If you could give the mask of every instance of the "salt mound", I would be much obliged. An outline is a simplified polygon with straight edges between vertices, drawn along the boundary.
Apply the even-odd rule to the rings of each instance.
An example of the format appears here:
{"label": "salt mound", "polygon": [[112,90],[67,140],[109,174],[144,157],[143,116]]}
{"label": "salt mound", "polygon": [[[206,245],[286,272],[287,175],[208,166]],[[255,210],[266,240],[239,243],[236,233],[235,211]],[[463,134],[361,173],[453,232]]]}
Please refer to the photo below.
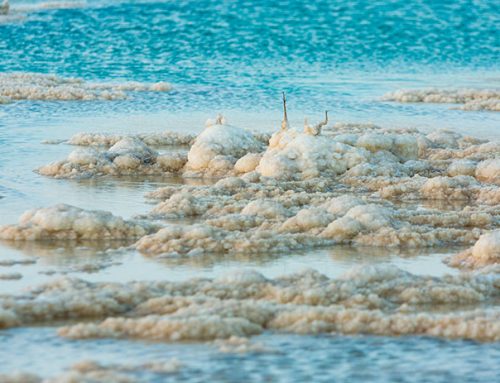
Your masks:
{"label": "salt mound", "polygon": [[179,257],[184,256],[190,257],[208,254],[254,254],[287,252],[293,249],[303,249],[318,246],[323,246],[334,243],[328,239],[302,234],[297,235],[287,234],[281,234],[277,231],[258,228],[249,231],[263,222],[258,216],[238,214],[226,216],[220,219],[207,220],[205,223],[188,226],[182,225],[170,225],[154,234],[142,237],[136,244],[136,249],[147,256]]}
{"label": "salt mound", "polygon": [[128,221],[104,211],[89,211],[65,204],[60,204],[52,207],[29,210],[21,216],[17,225],[8,225],[0,227],[0,239],[19,241],[69,239],[73,240],[90,239],[110,239],[135,238],[143,236],[157,229],[155,225],[148,223],[136,221]]}
{"label": "salt mound", "polygon": [[286,216],[286,211],[283,206],[279,203],[275,201],[271,200],[256,200],[247,204],[242,211],[241,214],[246,215],[254,215],[263,217],[269,219],[271,219]]}
{"label": "salt mound", "polygon": [[450,177],[458,176],[461,175],[474,176],[476,169],[477,165],[474,161],[466,159],[461,159],[455,160],[448,166],[447,172]]}
{"label": "salt mound", "polygon": [[125,137],[117,142],[106,151],[99,151],[93,148],[77,149],[70,153],[66,160],[56,162],[40,167],[37,171],[43,175],[58,178],[86,178],[98,175],[159,175],[169,173],[177,173],[186,164],[186,158],[184,154],[179,152],[168,153],[161,155],[149,147],[141,139],[130,137]]}
{"label": "salt mound", "polygon": [[95,100],[120,100],[128,97],[127,92],[135,91],[140,92],[163,92],[171,89],[170,85],[163,83],[150,84],[138,83],[112,84],[98,84],[88,83],[81,79],[75,78],[65,78],[52,75],[33,73],[4,73],[0,75],[0,97],[9,100],[46,100],[50,101],[55,100],[67,101],[74,100],[86,101]]}
{"label": "salt mound", "polygon": [[359,137],[355,145],[358,147],[363,147],[371,152],[386,151],[390,152],[397,156],[401,160],[405,161],[417,159],[419,149],[416,137],[411,135],[370,133],[371,134],[365,134]]}
{"label": "salt mound", "polygon": [[473,268],[481,268],[486,266],[500,264],[500,230],[496,230],[482,235],[472,248],[458,254],[452,257],[447,260],[449,264],[456,267]]}
{"label": "salt mound", "polygon": [[479,163],[476,170],[476,178],[481,181],[486,182],[492,183],[500,185],[500,157],[492,159],[486,160]]}
{"label": "salt mound", "polygon": [[289,130],[285,130],[277,133],[271,137],[270,144],[263,156],[256,170],[264,176],[280,179],[307,179],[330,174],[334,175],[343,173],[348,169],[360,163],[367,161],[369,155],[366,150],[355,148],[345,144],[337,142],[326,136],[314,136]]}
{"label": "salt mound", "polygon": [[253,136],[252,132],[230,125],[222,123],[226,121],[221,119],[214,123],[210,122],[203,132],[196,138],[188,154],[188,161],[186,167],[188,170],[205,173],[226,173],[232,170],[237,160],[249,153],[257,153],[263,150],[263,144]]}
{"label": "salt mound", "polygon": [[385,95],[382,100],[409,103],[441,103],[464,104],[460,109],[467,110],[479,110],[500,111],[500,91],[496,90],[459,89],[455,90],[427,89],[425,90],[399,90]]}

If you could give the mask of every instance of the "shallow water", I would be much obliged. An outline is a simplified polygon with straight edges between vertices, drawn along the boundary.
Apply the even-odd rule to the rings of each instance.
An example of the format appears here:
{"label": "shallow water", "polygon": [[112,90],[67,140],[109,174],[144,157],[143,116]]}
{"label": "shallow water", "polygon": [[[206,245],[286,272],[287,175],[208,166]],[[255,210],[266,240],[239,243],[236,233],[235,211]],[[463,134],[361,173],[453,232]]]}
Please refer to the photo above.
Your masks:
{"label": "shallow water", "polygon": [[[165,185],[206,182],[156,177],[126,178],[104,178],[78,181],[45,179],[32,171],[39,166],[63,158],[74,148],[65,144],[53,145],[41,144],[45,140],[67,139],[77,132],[142,133],[167,130],[199,133],[208,117],[221,110],[236,125],[259,131],[275,131],[281,120],[280,92],[287,90],[291,125],[301,126],[304,114],[316,119],[327,108],[336,122],[372,122],[387,127],[415,127],[427,132],[442,128],[489,139],[500,139],[500,118],[499,113],[452,110],[445,104],[398,104],[379,101],[384,93],[402,88],[447,87],[499,88],[500,84],[498,23],[500,11],[496,2],[397,1],[303,2],[234,1],[90,1],[65,9],[47,9],[35,6],[41,2],[11,0],[13,19],[0,19],[0,72],[42,72],[100,82],[143,81],[147,82],[166,81],[172,83],[174,91],[163,93],[132,93],[128,100],[80,102],[22,101],[0,106],[0,224],[14,223],[24,210],[63,202],[87,209],[103,209],[128,218],[151,210],[143,194]],[[471,381],[491,382],[500,373],[497,362],[500,355],[499,343],[486,344],[415,337],[393,338],[376,337],[302,336],[267,334],[256,338],[283,354],[226,355],[218,353],[214,347],[201,344],[159,344],[115,340],[71,341],[57,337],[52,327],[30,327],[0,331],[0,361],[0,372],[35,371],[45,376],[56,374],[73,362],[88,357],[111,363],[178,357],[187,366],[172,380],[277,381],[329,380],[418,382]],[[0,294],[17,292],[70,271],[68,275],[94,281],[169,280],[216,276],[240,268],[256,269],[269,278],[312,267],[333,278],[355,265],[389,263],[416,274],[439,276],[458,272],[441,263],[443,258],[462,249],[448,248],[413,251],[339,247],[276,256],[242,257],[212,256],[185,261],[150,259],[126,249],[102,255],[102,250],[131,244],[40,244],[25,246],[0,243],[0,259],[37,259],[33,265],[0,266],[0,273],[20,272],[23,277],[18,280],[0,280]],[[104,269],[91,273],[78,271],[77,266],[87,264],[104,265]]]}
{"label": "shallow water", "polygon": [[[390,338],[365,336],[313,336],[265,335],[256,337],[255,341],[263,344],[273,352],[265,353],[235,354],[219,353],[214,345],[144,343],[131,341],[94,340],[90,341],[67,341],[56,336],[53,329],[44,327],[7,330],[0,335],[10,344],[9,350],[0,349],[0,357],[8,359],[17,356],[13,369],[23,370],[33,367],[41,376],[51,376],[56,371],[75,362],[75,353],[82,359],[98,359],[106,363],[138,364],[142,361],[165,360],[175,357],[183,363],[179,372],[168,377],[168,381],[187,381],[202,382],[210,380],[233,382],[241,381],[282,382],[312,380],[322,382],[336,380],[358,382],[372,381],[377,382],[397,381],[402,382],[449,382],[494,381],[498,374],[497,361],[500,356],[500,346],[496,344],[482,344],[466,341],[450,341],[421,337]],[[142,373],[143,381],[156,382],[165,381],[160,378]],[[4,371],[4,366],[0,366],[0,372]]]}

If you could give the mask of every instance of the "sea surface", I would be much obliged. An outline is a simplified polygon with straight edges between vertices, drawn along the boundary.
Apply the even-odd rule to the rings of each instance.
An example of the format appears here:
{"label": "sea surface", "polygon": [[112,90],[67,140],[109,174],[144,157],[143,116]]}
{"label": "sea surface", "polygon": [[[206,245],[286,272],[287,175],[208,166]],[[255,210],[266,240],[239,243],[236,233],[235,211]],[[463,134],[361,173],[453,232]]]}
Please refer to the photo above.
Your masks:
{"label": "sea surface", "polygon": [[[146,177],[74,181],[47,179],[33,172],[34,168],[65,157],[73,148],[67,145],[48,145],[41,142],[68,138],[77,132],[150,133],[166,130],[195,133],[202,131],[206,119],[221,111],[233,125],[266,132],[279,130],[281,118],[281,91],[287,92],[290,123],[301,128],[304,116],[319,120],[326,108],[335,122],[373,123],[386,127],[411,127],[427,132],[443,128],[483,138],[500,139],[500,113],[453,110],[447,104],[399,104],[380,101],[385,93],[403,88],[500,88],[500,0],[462,0],[450,1],[424,0],[269,1],[221,0],[124,1],[98,0],[56,2],[12,0],[10,16],[0,16],[0,73],[31,72],[78,78],[93,82],[170,82],[174,90],[162,93],[132,92],[126,101],[21,101],[0,105],[0,224],[15,223],[24,210],[65,202],[86,209],[104,209],[128,219],[151,209],[143,194],[165,185],[203,181]],[[281,352],[261,355],[225,355],[206,344],[166,344],[110,340],[71,341],[58,338],[55,326],[0,330],[0,374],[21,370],[51,376],[83,357],[94,357],[110,363],[176,356],[188,365],[173,381],[302,381],[493,382],[500,374],[500,345],[417,337],[395,338],[355,336],[297,336],[269,333],[258,338]],[[310,266],[334,277],[358,263],[390,263],[417,274],[440,275],[457,272],[441,263],[442,258],[461,249],[437,249],[414,252],[339,247],[270,257],[234,259],[222,256],[200,262],[170,262],[147,259],[132,251],[120,253],[120,264],[94,274],[71,274],[91,281],[182,280],[197,276],[211,276],[236,269],[252,267],[270,278]],[[13,293],[51,278],[45,272],[92,260],[103,248],[99,243],[86,246],[15,245],[0,242],[0,259],[39,257],[37,264],[13,266],[4,271],[23,273],[22,280],[0,282],[0,293]]]}

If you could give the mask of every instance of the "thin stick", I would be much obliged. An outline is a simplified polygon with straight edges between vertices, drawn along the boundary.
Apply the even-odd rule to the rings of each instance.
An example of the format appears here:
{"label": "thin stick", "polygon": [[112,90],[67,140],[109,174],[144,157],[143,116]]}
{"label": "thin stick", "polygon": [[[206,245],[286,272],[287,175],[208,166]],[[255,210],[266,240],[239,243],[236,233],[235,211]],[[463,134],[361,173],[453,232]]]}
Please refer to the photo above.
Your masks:
{"label": "thin stick", "polygon": [[289,129],[289,125],[287,115],[286,100],[286,96],[284,91],[283,94],[283,102],[284,118],[281,124],[281,130],[283,130],[284,131]]}
{"label": "thin stick", "polygon": [[284,116],[284,121],[288,121],[287,116],[286,99],[286,97],[285,92],[282,92],[283,96],[283,100]]}

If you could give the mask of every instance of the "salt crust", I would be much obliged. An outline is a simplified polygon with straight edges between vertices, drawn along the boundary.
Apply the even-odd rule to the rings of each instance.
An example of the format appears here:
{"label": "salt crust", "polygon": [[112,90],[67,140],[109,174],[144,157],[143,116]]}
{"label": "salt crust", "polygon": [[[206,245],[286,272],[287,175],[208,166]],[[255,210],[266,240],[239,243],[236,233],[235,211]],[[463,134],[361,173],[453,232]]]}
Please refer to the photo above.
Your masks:
{"label": "salt crust", "polygon": [[491,232],[483,234],[475,244],[473,247],[449,258],[447,262],[452,266],[464,268],[484,268],[488,266],[493,266],[500,265],[500,230],[496,230]]}
{"label": "salt crust", "polygon": [[18,265],[29,265],[34,264],[38,261],[35,259],[18,259],[20,260],[14,259],[0,259],[0,267],[8,267]]}
{"label": "salt crust", "polygon": [[141,140],[137,138],[127,137],[118,141],[106,151],[99,151],[92,148],[77,149],[70,153],[66,160],[55,162],[41,167],[37,170],[40,174],[57,178],[86,178],[104,175],[112,175],[116,176],[125,175],[164,175],[177,173],[185,164],[187,160],[185,153],[177,152],[160,154],[148,146]]}
{"label": "salt crust", "polygon": [[386,94],[382,99],[386,101],[393,101],[407,103],[435,103],[464,104],[458,109],[470,111],[482,110],[493,111],[500,111],[500,90],[494,90],[460,89],[454,90],[428,89],[422,90],[400,90]]}
{"label": "salt crust", "polygon": [[[146,217],[156,219],[199,218],[195,226],[169,225],[157,233],[141,238],[137,243],[136,248],[145,255],[176,257],[187,255],[194,256],[210,253],[247,253],[278,252],[336,244],[417,247],[451,245],[472,245],[481,234],[498,226],[500,190],[497,184],[500,143],[487,142],[444,130],[434,132],[425,136],[415,130],[384,129],[370,125],[338,125],[324,128],[321,135],[309,135],[286,128],[273,135],[267,147],[249,131],[230,125],[222,117],[208,123],[205,129],[195,140],[186,159],[170,156],[161,161],[157,153],[138,138],[124,137],[105,151],[88,150],[72,152],[67,160],[39,168],[40,173],[57,177],[78,177],[102,174],[179,174],[223,177],[215,185],[194,187],[187,185],[162,188],[147,195],[160,201]],[[398,207],[386,199],[410,201],[432,200],[447,201],[463,200],[478,205],[451,212],[408,206]],[[107,138],[91,137],[90,141],[113,143]],[[363,196],[363,199],[349,198],[348,194]],[[343,210],[336,210],[335,205],[341,205]]]}
{"label": "salt crust", "polygon": [[226,124],[224,120],[220,119],[213,123],[209,122],[207,127],[195,140],[188,154],[188,161],[186,167],[186,171],[194,173],[208,173],[212,175],[222,175],[233,169],[235,163],[239,159],[247,154],[253,152],[257,153],[263,150],[263,144],[250,132],[241,128]]}
{"label": "salt crust", "polygon": [[97,362],[89,360],[83,360],[73,365],[65,372],[50,378],[43,378],[35,374],[23,373],[15,373],[7,375],[0,375],[0,382],[5,383],[76,383],[84,382],[93,383],[133,383],[142,381],[141,377],[146,373],[153,374],[157,379],[164,378],[168,375],[176,373],[181,369],[181,365],[175,358],[167,361],[150,362],[138,365],[103,365]]}
{"label": "salt crust", "polygon": [[19,241],[48,240],[71,240],[136,238],[141,237],[158,229],[158,226],[147,222],[132,220],[128,221],[104,211],[92,210],[84,210],[70,205],[60,204],[52,207],[29,210],[21,216],[17,225],[8,225],[0,227],[0,239]]}
{"label": "salt crust", "polygon": [[[199,220],[193,225],[171,224],[154,234],[140,238],[135,247],[145,255],[160,255],[169,257],[192,256],[213,253],[247,253],[278,252],[339,243],[357,245],[419,247],[451,245],[472,245],[484,231],[494,228],[500,219],[500,209],[496,206],[481,205],[474,207],[465,207],[461,210],[444,212],[438,209],[409,206],[400,207],[375,195],[368,197],[355,191],[350,192],[333,180],[321,179],[285,182],[267,178],[258,177],[251,182],[245,181],[244,177],[227,177],[210,186],[191,186],[167,187],[148,194],[148,197],[163,200],[151,212],[152,217],[174,218],[195,217]],[[417,198],[421,198],[421,189],[430,198],[447,198],[449,194],[444,187],[441,197],[435,190],[441,190],[442,186],[437,189],[426,183],[435,183],[436,178],[424,178],[413,188]],[[400,198],[394,185],[382,188],[381,194]],[[475,192],[480,193],[480,183],[469,176],[475,188]],[[408,186],[405,190],[407,198],[411,190]],[[475,193],[466,188],[473,198]],[[362,198],[351,196],[358,193]]]}
{"label": "salt crust", "polygon": [[[399,179],[418,175],[424,177],[470,175],[485,183],[499,183],[500,143],[483,141],[444,130],[435,132],[425,136],[413,130],[386,130],[373,126],[361,126],[340,125],[333,128],[325,128],[322,135],[315,136],[288,129],[272,135],[266,148],[262,140],[266,138],[237,127],[225,124],[221,120],[207,126],[203,132],[193,141],[193,137],[165,132],[158,135],[146,135],[130,137],[80,133],[68,142],[79,145],[112,147],[107,150],[79,150],[74,152],[65,160],[41,167],[38,171],[44,175],[61,178],[68,177],[89,177],[102,174],[131,174],[174,173],[188,177],[198,176],[219,177],[238,176],[249,177],[255,172],[260,176],[287,181],[342,176],[341,181],[350,184],[357,182],[363,183],[366,178],[394,178]],[[188,142],[193,142],[187,157],[179,153],[159,155],[147,145],[155,146],[167,144],[182,145]],[[128,146],[126,158],[120,158],[114,164],[113,147],[117,145]],[[147,158],[142,157],[146,150],[149,154]]]}
{"label": "salt crust", "polygon": [[5,102],[19,100],[69,101],[74,100],[84,101],[99,100],[119,100],[128,98],[128,92],[163,92],[171,90],[171,86],[168,83],[162,82],[150,84],[135,82],[117,83],[90,83],[78,78],[64,78],[53,75],[33,73],[20,73],[8,73],[0,74],[0,98]]}
{"label": "salt crust", "polygon": [[[186,186],[162,188],[146,196],[160,201],[150,214],[154,217],[167,218],[197,217],[200,221],[194,226],[172,225],[138,241],[137,247],[143,254],[176,257],[185,255],[194,256],[210,253],[255,253],[271,251],[278,252],[341,243],[358,245],[415,247],[451,245],[472,245],[483,232],[497,227],[500,215],[500,188],[494,184],[500,147],[497,143],[483,141],[444,130],[424,136],[415,131],[388,131],[372,126],[339,125],[323,131],[325,136],[305,135],[286,129],[272,136],[264,154],[248,154],[240,160],[252,159],[246,173],[229,171],[225,177],[212,186]],[[386,199],[410,201],[466,201],[475,205],[447,212],[431,208],[423,209],[417,205],[399,207]],[[259,157],[259,165],[252,170]]]}
{"label": "salt crust", "polygon": [[[256,335],[266,330],[305,334],[340,332],[350,334],[408,335],[413,334],[492,341],[500,340],[500,313],[496,306],[490,306],[499,298],[500,275],[465,274],[439,277],[417,276],[388,265],[356,267],[337,279],[331,279],[313,270],[309,270],[271,280],[254,271],[237,271],[216,279],[196,279],[180,282],[91,283],[76,279],[58,279],[19,295],[0,295],[0,327],[21,326],[66,319],[85,321],[59,328],[59,335],[70,338],[119,337],[174,341],[206,341]],[[462,310],[464,305],[490,305],[489,309]],[[440,307],[448,309],[446,313],[440,313]]]}
{"label": "salt crust", "polygon": [[23,277],[22,274],[18,273],[0,273],[0,280],[18,280],[22,278]]}
{"label": "salt crust", "polygon": [[79,133],[71,137],[67,142],[68,144],[80,146],[103,146],[110,147],[114,145],[125,138],[135,138],[140,140],[145,144],[149,146],[184,146],[191,145],[196,136],[191,134],[185,134],[174,132],[164,131],[166,132],[147,134],[141,134],[130,136],[95,133]]}
{"label": "salt crust", "polygon": [[219,339],[214,342],[220,352],[225,353],[235,354],[262,353],[279,353],[279,350],[274,349],[268,347],[262,343],[258,342],[255,343],[247,338],[243,337],[232,336],[227,339]]}

